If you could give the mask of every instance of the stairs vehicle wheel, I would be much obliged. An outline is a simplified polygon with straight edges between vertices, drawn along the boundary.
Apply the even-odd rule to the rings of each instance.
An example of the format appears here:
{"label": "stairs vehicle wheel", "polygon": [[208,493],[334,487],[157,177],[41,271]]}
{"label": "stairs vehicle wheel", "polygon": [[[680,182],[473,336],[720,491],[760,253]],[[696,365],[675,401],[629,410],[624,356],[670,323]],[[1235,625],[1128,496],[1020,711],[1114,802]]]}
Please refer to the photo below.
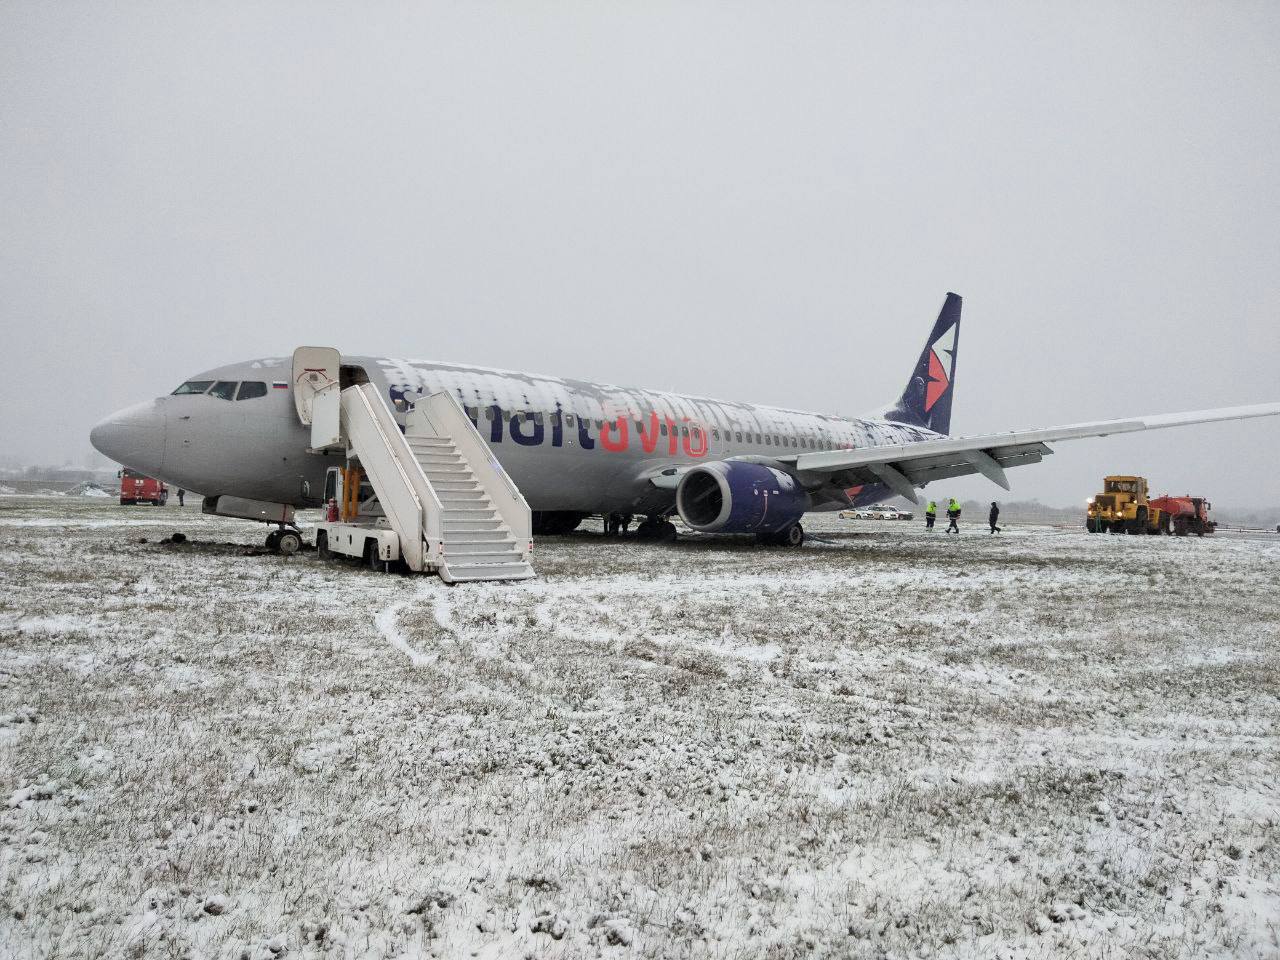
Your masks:
{"label": "stairs vehicle wheel", "polygon": [[279,530],[274,530],[269,533],[265,540],[265,546],[272,551],[278,551],[280,546],[280,538],[283,532]]}
{"label": "stairs vehicle wheel", "polygon": [[332,554],[328,547],[327,540],[327,531],[321,531],[317,534],[316,543],[316,548],[317,556],[321,559],[330,559]]}
{"label": "stairs vehicle wheel", "polygon": [[278,534],[277,545],[279,552],[287,556],[291,556],[299,551],[302,545],[302,538],[300,534],[292,530],[284,531]]}

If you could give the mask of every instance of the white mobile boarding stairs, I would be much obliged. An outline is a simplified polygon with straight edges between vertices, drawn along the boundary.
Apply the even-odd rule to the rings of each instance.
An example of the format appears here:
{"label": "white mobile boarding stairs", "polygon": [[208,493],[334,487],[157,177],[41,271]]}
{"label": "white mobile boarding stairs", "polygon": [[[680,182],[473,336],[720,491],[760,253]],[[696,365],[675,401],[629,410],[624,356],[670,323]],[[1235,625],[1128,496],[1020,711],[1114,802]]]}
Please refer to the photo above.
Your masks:
{"label": "white mobile boarding stairs", "polygon": [[375,385],[361,382],[342,389],[337,350],[303,347],[294,352],[295,399],[301,419],[312,426],[312,448],[317,452],[344,445],[349,459],[356,459],[373,487],[386,518],[399,537],[401,557],[411,571],[436,573],[446,582],[527,579],[536,576],[529,562],[532,549],[530,508],[517,487],[498,462],[455,397],[443,392],[418,401],[409,412],[403,433]]}

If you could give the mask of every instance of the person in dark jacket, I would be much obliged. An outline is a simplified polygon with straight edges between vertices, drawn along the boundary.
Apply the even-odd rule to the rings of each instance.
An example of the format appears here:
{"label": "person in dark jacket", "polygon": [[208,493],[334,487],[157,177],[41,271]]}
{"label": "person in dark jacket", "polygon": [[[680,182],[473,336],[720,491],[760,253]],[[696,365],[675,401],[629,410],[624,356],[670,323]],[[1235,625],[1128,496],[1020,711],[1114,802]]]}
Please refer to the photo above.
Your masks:
{"label": "person in dark jacket", "polygon": [[1000,512],[997,502],[992,502],[989,517],[990,533],[993,534],[997,532],[1001,532],[1001,528],[997,524]]}
{"label": "person in dark jacket", "polygon": [[948,505],[947,514],[949,521],[949,525],[946,532],[959,534],[958,520],[961,515],[961,507],[959,503],[955,498],[951,498]]}
{"label": "person in dark jacket", "polygon": [[178,502],[180,507],[184,506],[185,492],[183,488],[178,488],[177,493]]}

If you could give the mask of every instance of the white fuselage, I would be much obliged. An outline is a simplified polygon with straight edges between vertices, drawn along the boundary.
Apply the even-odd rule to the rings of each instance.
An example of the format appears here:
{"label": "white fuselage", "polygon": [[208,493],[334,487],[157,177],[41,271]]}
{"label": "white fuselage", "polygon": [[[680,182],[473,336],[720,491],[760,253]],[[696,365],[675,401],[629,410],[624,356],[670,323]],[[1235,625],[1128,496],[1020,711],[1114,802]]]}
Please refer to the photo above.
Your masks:
{"label": "white fuselage", "polygon": [[[875,418],[857,419],[458,364],[344,356],[343,367],[361,369],[395,411],[417,397],[444,391],[455,396],[534,511],[629,512],[647,513],[668,511],[675,498],[672,486],[652,482],[665,469],[736,457],[775,458],[813,452],[909,442],[938,436],[922,428]],[[229,389],[163,397],[119,413],[95,427],[91,440],[98,449],[119,462],[205,496],[230,495],[310,507],[319,503],[326,468],[338,462],[334,457],[308,453],[309,433],[297,418],[291,394],[291,365],[288,359],[264,359],[218,368],[192,378],[191,383],[266,383],[265,394],[226,400]],[[884,488],[870,485],[816,501],[814,506],[831,508],[883,498]]]}

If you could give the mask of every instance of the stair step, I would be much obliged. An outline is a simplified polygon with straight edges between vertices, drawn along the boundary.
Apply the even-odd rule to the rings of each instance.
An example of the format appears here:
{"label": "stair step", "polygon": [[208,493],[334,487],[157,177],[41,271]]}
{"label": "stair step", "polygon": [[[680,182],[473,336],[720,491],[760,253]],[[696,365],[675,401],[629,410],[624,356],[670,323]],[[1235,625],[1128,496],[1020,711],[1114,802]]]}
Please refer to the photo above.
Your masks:
{"label": "stair step", "polygon": [[481,543],[488,544],[510,540],[510,533],[501,527],[491,529],[469,530],[459,530],[447,529],[444,533],[444,540],[446,551],[456,545],[464,546]]}
{"label": "stair step", "polygon": [[502,531],[493,531],[494,536],[490,539],[483,539],[453,540],[446,538],[444,543],[446,556],[468,556],[496,552],[518,552],[516,542]]}
{"label": "stair step", "polygon": [[483,503],[490,506],[492,505],[486,493],[482,490],[471,490],[467,491],[438,489],[437,493],[442,503],[476,504]]}
{"label": "stair step", "polygon": [[445,517],[443,526],[446,543],[452,536],[464,534],[468,537],[478,536],[482,534],[500,532],[503,536],[510,535],[500,519],[452,519]]}
{"label": "stair step", "polygon": [[487,580],[509,580],[528,579],[535,576],[534,571],[525,561],[512,563],[465,565],[447,564],[448,579],[457,582]]}
{"label": "stair step", "polygon": [[467,566],[483,564],[495,564],[523,562],[519,552],[514,549],[497,549],[486,552],[463,553],[451,552],[447,548],[444,556],[447,563],[451,565],[457,564]]}
{"label": "stair step", "polygon": [[454,447],[453,441],[447,437],[412,435],[406,434],[406,440],[412,445]]}

